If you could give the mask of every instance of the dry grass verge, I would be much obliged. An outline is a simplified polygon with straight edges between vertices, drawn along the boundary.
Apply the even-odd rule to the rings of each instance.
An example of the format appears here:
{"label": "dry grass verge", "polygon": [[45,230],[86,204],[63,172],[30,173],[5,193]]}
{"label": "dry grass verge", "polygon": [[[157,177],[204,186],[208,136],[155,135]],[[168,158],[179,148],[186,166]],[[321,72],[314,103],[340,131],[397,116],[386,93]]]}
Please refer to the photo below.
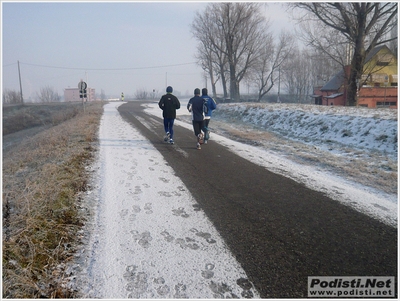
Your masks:
{"label": "dry grass verge", "polygon": [[[74,111],[67,120],[21,142],[3,156],[3,298],[70,298],[75,296],[65,285],[65,263],[72,259],[74,248],[78,242],[77,233],[81,227],[83,221],[78,209],[79,201],[77,194],[85,189],[88,177],[86,167],[92,158],[100,120],[103,110],[103,103],[91,103],[86,106],[86,111]],[[60,112],[55,112],[54,118],[59,118]]]}
{"label": "dry grass verge", "polygon": [[7,135],[19,131],[37,126],[46,125],[57,125],[76,116],[82,109],[82,104],[79,102],[65,103],[61,103],[38,104],[29,104],[9,105],[3,106],[3,135]]}

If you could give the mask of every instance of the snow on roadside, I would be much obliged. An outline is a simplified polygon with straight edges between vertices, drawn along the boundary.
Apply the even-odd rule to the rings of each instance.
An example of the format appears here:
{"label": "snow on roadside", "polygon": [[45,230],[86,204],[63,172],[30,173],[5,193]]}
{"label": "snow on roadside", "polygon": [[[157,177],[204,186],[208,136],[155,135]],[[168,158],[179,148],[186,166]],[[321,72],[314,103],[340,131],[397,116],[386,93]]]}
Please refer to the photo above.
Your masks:
{"label": "snow on roadside", "polygon": [[355,147],[361,149],[376,150],[387,154],[393,157],[397,157],[398,146],[397,139],[397,110],[387,109],[372,110],[367,108],[305,105],[291,104],[226,104],[218,106],[218,115],[228,114],[232,119],[232,116],[240,116],[246,122],[260,126],[294,140],[318,145],[329,149],[333,143]]}
{"label": "snow on roadside", "polygon": [[75,283],[83,298],[105,298],[109,299],[130,298],[223,298],[250,297],[259,298],[259,294],[253,287],[240,265],[231,254],[220,236],[180,179],[174,175],[173,170],[149,141],[142,136],[139,131],[122,119],[117,109],[122,102],[106,104],[100,126],[100,149],[93,191],[88,192],[87,198],[92,198],[94,217],[93,223],[87,226],[91,233],[88,238],[87,250],[81,250],[81,266]]}
{"label": "snow on roadside", "polygon": [[[250,123],[261,122],[266,119],[272,121],[278,129],[285,128],[286,134],[293,136],[314,137],[313,139],[309,138],[310,143],[323,147],[325,139],[321,136],[309,134],[317,128],[317,132],[322,124],[340,125],[341,129],[337,130],[336,143],[346,144],[353,143],[355,136],[359,135],[355,130],[351,140],[342,133],[348,121],[354,120],[353,127],[359,127],[358,123],[365,124],[358,118],[376,118],[375,122],[371,123],[371,127],[375,130],[370,130],[370,144],[365,143],[365,147],[376,149],[382,149],[391,156],[397,157],[397,113],[392,110],[359,110],[362,108],[346,108],[350,111],[345,111],[341,108],[326,107],[301,105],[298,110],[297,105],[281,105],[276,106],[269,104],[255,104],[253,110],[251,104],[226,104],[217,106],[218,115],[224,114],[224,110],[231,111],[226,113],[231,120],[235,118],[248,118]],[[387,224],[396,227],[398,217],[397,195],[385,193],[342,178],[318,167],[299,164],[266,149],[237,142],[213,133],[211,139],[227,147],[232,151],[254,163],[264,167],[273,172],[290,178],[305,185],[314,190],[322,192],[334,199],[354,208]],[[156,103],[146,105],[148,113],[160,117],[161,113]],[[176,111],[179,117],[188,116],[185,101],[181,101],[181,110]],[[192,129],[191,124],[177,120],[174,124]],[[388,134],[388,139],[374,139],[374,135],[378,137],[383,133]],[[301,127],[304,133],[297,131],[296,135],[291,132]],[[290,119],[298,115],[296,123]],[[286,110],[295,111],[290,113],[281,113]],[[279,117],[283,124],[279,125]],[[396,134],[396,143],[394,136],[394,130]],[[393,143],[387,143],[390,139]],[[382,114],[378,118],[377,114]],[[299,127],[300,122],[303,126]]]}

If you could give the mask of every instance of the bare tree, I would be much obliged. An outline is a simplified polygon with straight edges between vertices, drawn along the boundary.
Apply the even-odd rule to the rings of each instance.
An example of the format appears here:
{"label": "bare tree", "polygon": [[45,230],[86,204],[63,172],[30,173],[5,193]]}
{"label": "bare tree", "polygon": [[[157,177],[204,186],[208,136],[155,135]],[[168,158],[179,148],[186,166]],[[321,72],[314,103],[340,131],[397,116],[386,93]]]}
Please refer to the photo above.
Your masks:
{"label": "bare tree", "polygon": [[106,99],[105,91],[102,89],[101,90],[100,97],[101,101],[107,100]]}
{"label": "bare tree", "polygon": [[[325,2],[295,2],[288,4],[290,7],[299,8],[303,10],[305,14],[295,18],[302,22],[315,22],[319,24],[314,26],[321,26],[321,24],[334,30],[334,32],[343,36],[353,49],[351,57],[351,68],[348,82],[347,105],[356,105],[357,82],[361,77],[366,56],[377,46],[391,41],[398,38],[387,35],[397,23],[397,2],[351,2],[337,2],[333,3]],[[313,46],[314,37],[310,37],[308,41]],[[336,37],[335,33],[331,36]]]}
{"label": "bare tree", "polygon": [[213,96],[216,97],[216,84],[219,79],[221,79],[221,83],[223,90],[224,98],[228,98],[227,79],[229,76],[227,73],[227,58],[225,53],[220,50],[225,48],[225,41],[215,22],[219,17],[211,5],[209,5],[202,14],[197,13],[191,27],[191,31],[194,37],[199,41],[198,52],[196,56],[204,71],[207,72],[210,78],[212,86]]}
{"label": "bare tree", "polygon": [[21,98],[21,94],[18,92],[14,90],[4,89],[2,95],[4,104],[12,104],[23,103]]}
{"label": "bare tree", "polygon": [[312,58],[309,53],[309,50],[305,49],[301,50],[297,47],[291,51],[291,55],[286,61],[284,65],[282,77],[284,78],[284,82],[288,93],[291,97],[298,102],[309,102],[306,100],[310,100],[309,95],[312,91],[313,85],[313,69]]}
{"label": "bare tree", "polygon": [[135,95],[136,99],[143,100],[147,99],[150,95],[148,91],[142,88],[143,89],[137,89]]}
{"label": "bare tree", "polygon": [[308,102],[312,100],[308,96],[313,93],[314,87],[318,86],[320,87],[336,74],[343,66],[337,62],[329,55],[317,48],[311,48],[299,49],[297,46],[291,50],[290,54],[283,64],[281,71],[281,81],[283,82],[287,92],[291,97],[299,102]]}
{"label": "bare tree", "polygon": [[46,102],[44,103],[53,102],[58,102],[62,99],[61,98],[57,92],[51,87],[47,86],[42,88],[41,88],[39,93],[37,93],[37,97],[40,103],[41,102]]}
{"label": "bare tree", "polygon": [[295,98],[299,102],[304,96],[307,92],[305,90],[309,87],[310,69],[311,65],[309,64],[309,60],[305,50],[302,51],[297,48],[292,51],[290,58],[286,61],[284,71],[281,76],[286,80],[284,80],[287,91],[290,96]]}
{"label": "bare tree", "polygon": [[222,67],[217,64],[218,60],[217,56],[213,53],[212,48],[210,48],[206,41],[202,41],[199,45],[198,50],[196,57],[203,70],[204,70],[210,79],[212,87],[212,91],[213,97],[216,97],[216,84],[221,77],[219,72],[217,71]]}
{"label": "bare tree", "polygon": [[313,22],[301,22],[298,30],[296,30],[297,35],[301,40],[305,41],[308,47],[310,46],[320,53],[324,55],[325,58],[328,58],[336,63],[340,66],[344,66],[350,64],[350,58],[349,56],[352,48],[346,38],[342,36],[337,34],[336,30],[322,23],[317,25]]}
{"label": "bare tree", "polygon": [[319,48],[310,48],[305,52],[311,66],[311,77],[313,82],[313,86],[321,86],[327,82],[336,74],[342,69],[344,65],[337,60],[331,58],[333,57],[323,49]]}
{"label": "bare tree", "polygon": [[293,36],[286,32],[281,32],[278,43],[274,44],[273,38],[272,34],[267,33],[265,34],[263,47],[252,69],[252,75],[257,86],[258,94],[258,101],[260,101],[274,86],[278,79],[279,73],[282,68],[285,61],[291,53],[293,48],[294,42]]}
{"label": "bare tree", "polygon": [[[256,3],[227,3],[211,3],[207,6],[203,15],[197,14],[192,25],[192,32],[197,39],[202,42],[207,41],[212,49],[212,53],[219,56],[219,62],[223,66],[227,61],[229,71],[230,91],[231,98],[238,101],[240,97],[239,84],[244,78],[249,69],[254,65],[256,61],[264,42],[263,38],[267,23],[260,11],[260,4]],[[225,68],[220,66],[220,75],[225,76]]]}
{"label": "bare tree", "polygon": [[393,27],[390,33],[390,35],[392,39],[389,43],[389,48],[396,56],[397,58],[398,50],[398,38],[397,40],[398,34],[398,21],[396,18],[396,25],[394,26]]}

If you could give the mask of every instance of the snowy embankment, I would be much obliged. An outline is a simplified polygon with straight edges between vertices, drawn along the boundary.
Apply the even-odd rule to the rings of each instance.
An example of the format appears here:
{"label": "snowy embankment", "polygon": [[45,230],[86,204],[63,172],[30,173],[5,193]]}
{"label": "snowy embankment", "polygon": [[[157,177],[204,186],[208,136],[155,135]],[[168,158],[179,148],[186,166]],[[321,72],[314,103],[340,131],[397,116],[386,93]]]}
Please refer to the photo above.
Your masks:
{"label": "snowy embankment", "polygon": [[397,141],[397,110],[389,109],[373,109],[350,107],[342,107],[289,104],[225,104],[218,107],[218,113],[221,115],[228,114],[231,118],[238,115],[245,122],[263,127],[270,131],[275,132],[290,139],[299,141],[330,150],[335,151],[333,144],[339,144],[349,146],[356,148],[380,151],[392,157],[397,157],[398,146]]}

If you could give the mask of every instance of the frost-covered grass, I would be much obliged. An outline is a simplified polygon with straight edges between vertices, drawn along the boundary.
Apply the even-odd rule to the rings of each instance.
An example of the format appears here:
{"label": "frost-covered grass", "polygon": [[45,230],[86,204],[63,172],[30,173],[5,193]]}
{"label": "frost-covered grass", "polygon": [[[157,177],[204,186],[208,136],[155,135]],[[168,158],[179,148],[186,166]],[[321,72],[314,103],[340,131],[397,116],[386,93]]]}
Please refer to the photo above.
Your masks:
{"label": "frost-covered grass", "polygon": [[375,150],[391,157],[397,157],[397,111],[390,109],[375,109],[348,107],[342,107],[288,104],[223,104],[218,107],[217,116],[232,118],[238,117],[244,122],[278,134],[292,140],[310,144],[334,151],[332,144],[344,145],[356,149]]}
{"label": "frost-covered grass", "polygon": [[[66,277],[65,270],[67,263],[71,261],[80,238],[77,234],[83,223],[77,195],[86,189],[88,174],[85,166],[92,160],[94,149],[92,145],[96,140],[99,121],[103,111],[103,103],[92,103],[87,105],[86,111],[72,109],[69,114],[53,108],[69,108],[74,106],[67,104],[45,105],[35,106],[35,115],[31,117],[33,122],[25,123],[23,127],[29,130],[41,120],[53,120],[54,126],[33,132],[16,132],[3,138],[3,142],[7,142],[7,148],[3,147],[3,292],[3,298],[72,298],[74,292],[65,287]],[[3,116],[3,121],[7,128],[12,129],[21,122],[15,116],[25,116],[27,107],[14,108],[13,116]]]}

